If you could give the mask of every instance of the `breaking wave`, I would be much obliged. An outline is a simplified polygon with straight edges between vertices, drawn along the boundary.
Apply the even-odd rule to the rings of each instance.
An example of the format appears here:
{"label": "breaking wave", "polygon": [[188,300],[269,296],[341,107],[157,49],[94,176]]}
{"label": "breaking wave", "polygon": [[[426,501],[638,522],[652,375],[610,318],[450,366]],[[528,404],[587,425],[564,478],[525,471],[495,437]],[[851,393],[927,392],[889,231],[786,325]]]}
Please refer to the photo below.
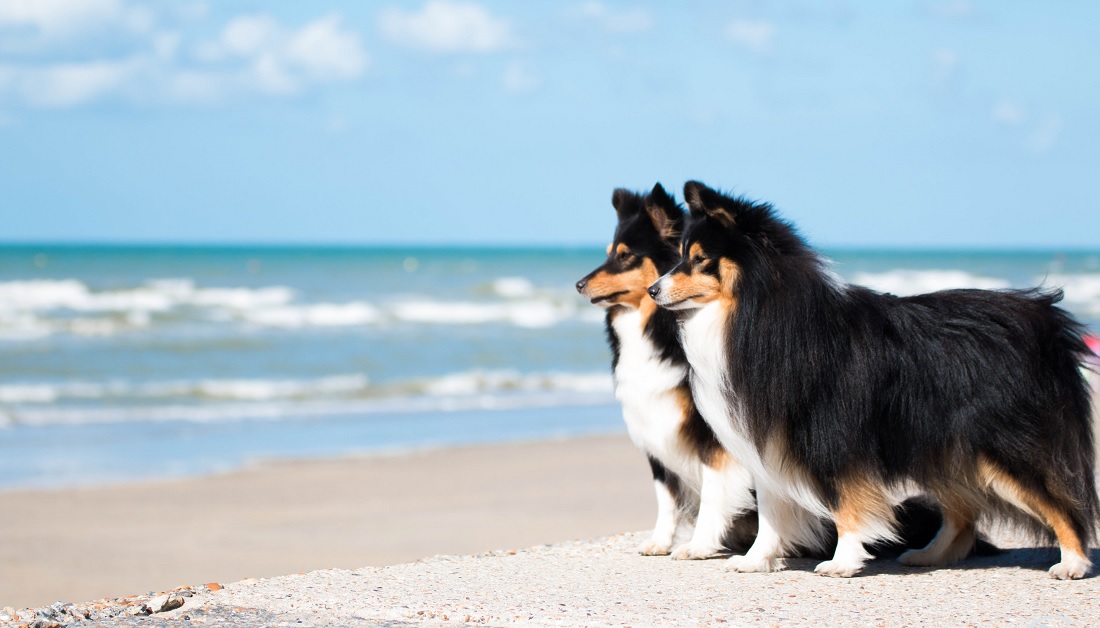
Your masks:
{"label": "breaking wave", "polygon": [[495,300],[443,300],[412,296],[383,297],[375,304],[360,300],[340,302],[304,302],[296,290],[285,286],[253,287],[198,287],[191,279],[155,279],[131,288],[95,290],[75,279],[0,282],[0,340],[33,340],[61,333],[82,336],[110,336],[129,331],[139,331],[158,325],[186,322],[207,325],[232,325],[278,329],[331,328],[395,324],[450,325],[475,325],[499,323],[524,328],[548,328],[568,321],[599,322],[600,313],[579,303],[570,292],[541,290],[523,277],[502,277],[491,282],[488,290]]}
{"label": "breaking wave", "polygon": [[420,410],[448,410],[589,404],[613,401],[611,376],[606,373],[522,373],[510,370],[477,370],[440,376],[374,384],[365,374],[346,374],[305,380],[249,379],[135,382],[29,382],[0,384],[0,424],[13,423],[32,425],[178,420],[199,422],[236,419],[297,417]]}
{"label": "breaking wave", "polygon": [[1000,278],[983,276],[959,270],[910,270],[906,269],[876,273],[862,272],[853,274],[850,279],[854,283],[879,291],[904,296],[919,294],[941,290],[963,288],[992,289],[1000,289],[1012,287],[1009,281]]}

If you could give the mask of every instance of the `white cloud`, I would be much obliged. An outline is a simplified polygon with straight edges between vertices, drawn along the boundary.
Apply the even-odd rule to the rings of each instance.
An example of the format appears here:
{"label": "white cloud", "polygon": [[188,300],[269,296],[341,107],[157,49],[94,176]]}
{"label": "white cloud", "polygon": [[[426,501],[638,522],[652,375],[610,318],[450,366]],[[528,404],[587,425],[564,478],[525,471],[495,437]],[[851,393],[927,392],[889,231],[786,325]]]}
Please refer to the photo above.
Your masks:
{"label": "white cloud", "polygon": [[508,64],[503,75],[503,84],[508,91],[519,92],[527,92],[535,90],[540,84],[540,78],[522,63],[517,61],[513,61]]}
{"label": "white cloud", "polygon": [[1026,113],[1020,105],[1006,100],[1000,100],[993,106],[992,116],[995,121],[1001,123],[1011,125],[1021,125],[1026,119]]}
{"label": "white cloud", "polygon": [[477,3],[446,0],[430,0],[419,12],[411,12],[396,8],[384,9],[380,15],[380,29],[386,38],[402,45],[435,52],[450,53],[466,52],[485,53],[506,49],[516,43],[510,22],[494,15]]}
{"label": "white cloud", "polygon": [[60,43],[68,42],[83,35],[112,28],[135,34],[149,33],[155,26],[155,16],[152,10],[144,6],[127,4],[120,0],[0,0],[0,50],[15,51],[28,51],[41,50]]}
{"label": "white cloud", "polygon": [[[153,29],[159,16],[146,9],[122,4],[117,0],[90,0],[74,3],[67,0],[45,0],[43,7],[16,11],[10,0],[0,0],[0,29],[15,24],[31,24],[41,32],[63,33],[74,16],[85,16],[79,4],[98,7],[104,36],[121,30],[135,36],[126,41],[129,51],[99,55],[86,53],[80,60],[59,62],[53,59],[71,57],[73,48],[64,42],[47,42],[45,50],[0,53],[0,97],[30,108],[69,108],[111,98],[140,103],[214,103],[234,95],[257,91],[275,94],[295,93],[309,86],[356,79],[364,72],[370,60],[357,34],[344,25],[339,14],[322,15],[298,27],[287,26],[268,15],[247,15],[229,20],[215,39],[197,42],[186,39],[187,30]],[[202,19],[201,5],[194,4],[183,20]],[[113,23],[104,17],[113,10]],[[190,50],[192,54],[181,56],[180,50]]]}
{"label": "white cloud", "polygon": [[289,38],[286,48],[286,57],[289,63],[305,70],[312,78],[325,80],[350,79],[359,76],[365,69],[368,59],[357,36],[341,28],[340,18],[335,15],[328,15],[308,24]]}
{"label": "white cloud", "polygon": [[755,53],[767,53],[773,50],[776,31],[775,25],[771,22],[766,20],[736,19],[726,29],[726,35],[733,42]]}
{"label": "white cloud", "polygon": [[196,57],[210,62],[237,59],[247,63],[246,79],[259,89],[275,93],[288,93],[296,91],[307,83],[355,79],[363,73],[369,60],[356,34],[344,28],[339,15],[331,14],[315,19],[297,30],[287,30],[269,15],[241,16],[226,25],[217,41],[202,43],[196,49]]}
{"label": "white cloud", "polygon": [[280,35],[280,27],[275,19],[267,15],[239,16],[224,27],[221,37],[221,42],[225,50],[231,53],[244,56],[256,54],[275,44],[277,39]]}
{"label": "white cloud", "polygon": [[579,16],[597,21],[607,31],[623,33],[642,32],[650,30],[653,25],[653,18],[648,12],[642,9],[630,9],[622,11],[613,11],[601,2],[597,1],[590,1],[581,5],[575,12]]}
{"label": "white cloud", "polygon": [[69,33],[91,27],[117,18],[122,12],[121,0],[0,0],[0,27],[32,29],[42,34],[51,35]]}
{"label": "white cloud", "polygon": [[118,62],[98,61],[97,62],[56,64],[23,72],[18,82],[19,91],[27,103],[33,106],[48,108],[65,108],[87,103],[117,89],[124,84],[137,68],[133,62],[127,61]]}

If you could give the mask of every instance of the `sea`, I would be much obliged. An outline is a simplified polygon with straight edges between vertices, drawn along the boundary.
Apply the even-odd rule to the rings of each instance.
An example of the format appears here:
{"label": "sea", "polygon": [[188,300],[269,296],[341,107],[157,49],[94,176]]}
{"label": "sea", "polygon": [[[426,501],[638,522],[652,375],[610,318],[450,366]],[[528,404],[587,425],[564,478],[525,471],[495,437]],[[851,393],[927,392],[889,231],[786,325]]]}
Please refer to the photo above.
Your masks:
{"label": "sea", "polygon": [[[573,283],[603,261],[603,248],[454,248],[5,245],[0,245],[0,489],[49,488],[221,473],[273,460],[384,454],[459,445],[559,438],[624,430],[613,392],[601,312],[574,291]],[[1064,306],[1094,330],[1100,329],[1100,251],[907,251],[827,250],[835,271],[848,281],[901,295],[958,287],[1000,288],[1042,285],[1065,290]]]}

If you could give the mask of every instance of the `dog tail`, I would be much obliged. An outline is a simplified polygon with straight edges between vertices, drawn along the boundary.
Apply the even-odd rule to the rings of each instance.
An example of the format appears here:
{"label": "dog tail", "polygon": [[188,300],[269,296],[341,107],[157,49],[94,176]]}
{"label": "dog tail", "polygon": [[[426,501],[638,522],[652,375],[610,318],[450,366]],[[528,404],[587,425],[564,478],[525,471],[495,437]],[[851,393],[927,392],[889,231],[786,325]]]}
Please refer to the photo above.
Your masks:
{"label": "dog tail", "polygon": [[1065,479],[1058,487],[1075,506],[1074,525],[1083,534],[1086,544],[1095,541],[1100,530],[1100,506],[1096,486],[1096,431],[1092,392],[1088,381],[1089,369],[1096,369],[1096,364],[1090,365],[1090,358],[1094,355],[1085,342],[1086,328],[1070,314],[1056,305],[1064,297],[1061,290],[1047,291],[1033,290],[1030,296],[1041,304],[1049,326],[1046,336],[1049,341],[1042,356],[1049,367],[1064,375],[1065,388],[1060,396],[1062,402],[1059,429],[1053,431],[1054,454],[1060,462]]}

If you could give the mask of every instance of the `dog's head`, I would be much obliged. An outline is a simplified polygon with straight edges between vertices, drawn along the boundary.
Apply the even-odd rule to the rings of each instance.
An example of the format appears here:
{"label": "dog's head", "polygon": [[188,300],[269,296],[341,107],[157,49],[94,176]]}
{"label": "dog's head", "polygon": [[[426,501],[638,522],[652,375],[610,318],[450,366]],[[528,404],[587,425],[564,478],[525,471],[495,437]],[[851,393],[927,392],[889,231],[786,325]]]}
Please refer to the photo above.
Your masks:
{"label": "dog's head", "polygon": [[692,181],[685,184],[684,193],[691,212],[680,245],[680,261],[647,290],[657,304],[667,309],[682,310],[699,308],[714,301],[725,300],[732,304],[736,303],[739,287],[746,269],[760,272],[766,264],[754,263],[765,249],[772,249],[795,236],[789,225],[776,218],[770,206],[724,195],[698,182]]}
{"label": "dog's head", "polygon": [[613,240],[607,249],[607,260],[575,284],[579,293],[596,305],[607,308],[618,305],[636,308],[649,299],[646,291],[655,280],[675,264],[678,258],[678,244],[685,217],[682,209],[658,182],[650,193],[644,195],[617,188],[613,194],[612,203],[618,215],[618,223]]}

